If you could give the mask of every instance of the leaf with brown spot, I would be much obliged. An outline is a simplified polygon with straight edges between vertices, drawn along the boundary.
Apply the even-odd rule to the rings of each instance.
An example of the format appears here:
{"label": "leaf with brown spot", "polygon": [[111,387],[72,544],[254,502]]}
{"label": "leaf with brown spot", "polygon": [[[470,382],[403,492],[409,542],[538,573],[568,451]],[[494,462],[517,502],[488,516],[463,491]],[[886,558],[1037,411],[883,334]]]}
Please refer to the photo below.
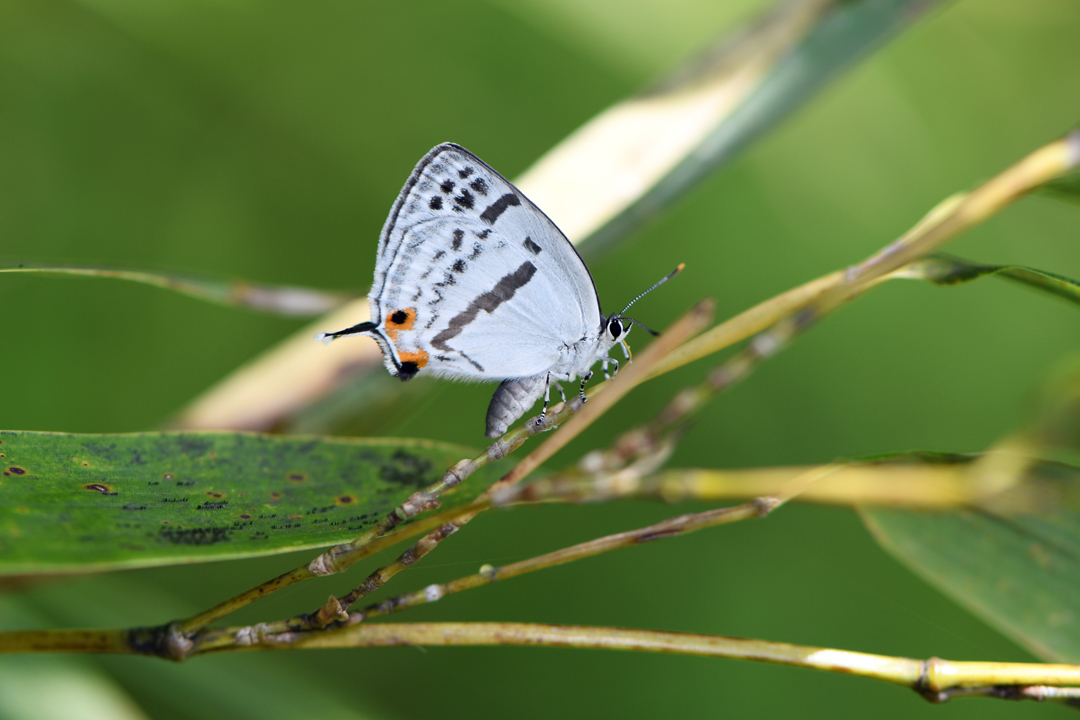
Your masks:
{"label": "leaf with brown spot", "polygon": [[[420,487],[438,480],[446,468],[475,451],[426,441],[367,439],[326,439],[234,433],[160,433],[93,435],[1,431],[10,462],[3,471],[11,478],[0,485],[0,574],[24,574],[175,564],[282,553],[298,549],[322,547],[353,539]],[[444,498],[444,508],[470,501],[499,475],[499,467],[490,467]]]}

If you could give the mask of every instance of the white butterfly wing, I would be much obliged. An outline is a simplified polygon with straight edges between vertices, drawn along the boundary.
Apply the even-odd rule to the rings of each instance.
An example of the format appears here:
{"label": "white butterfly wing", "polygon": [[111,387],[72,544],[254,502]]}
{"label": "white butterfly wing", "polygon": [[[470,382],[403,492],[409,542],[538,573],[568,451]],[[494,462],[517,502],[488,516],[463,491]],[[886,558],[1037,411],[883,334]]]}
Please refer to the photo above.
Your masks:
{"label": "white butterfly wing", "polygon": [[377,336],[397,374],[404,378],[419,373],[495,380],[536,375],[553,367],[565,348],[600,333],[601,312],[591,276],[575,249],[551,221],[516,188],[472,154],[457,145],[443,144],[433,149],[418,164],[393,207],[381,234],[374,284],[369,295]]}

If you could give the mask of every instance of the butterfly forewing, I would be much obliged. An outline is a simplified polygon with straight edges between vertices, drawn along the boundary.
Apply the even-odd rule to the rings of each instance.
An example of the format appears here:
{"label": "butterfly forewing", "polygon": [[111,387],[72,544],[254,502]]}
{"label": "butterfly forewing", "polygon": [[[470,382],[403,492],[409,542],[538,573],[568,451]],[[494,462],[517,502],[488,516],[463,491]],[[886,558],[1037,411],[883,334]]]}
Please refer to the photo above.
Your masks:
{"label": "butterfly forewing", "polygon": [[469,152],[451,143],[435,147],[417,166],[393,208],[381,234],[374,285],[369,296],[373,316],[400,377],[418,372],[481,379],[524,377],[543,372],[558,362],[560,350],[600,333],[600,309],[592,279],[576,251],[553,223],[509,182]]}

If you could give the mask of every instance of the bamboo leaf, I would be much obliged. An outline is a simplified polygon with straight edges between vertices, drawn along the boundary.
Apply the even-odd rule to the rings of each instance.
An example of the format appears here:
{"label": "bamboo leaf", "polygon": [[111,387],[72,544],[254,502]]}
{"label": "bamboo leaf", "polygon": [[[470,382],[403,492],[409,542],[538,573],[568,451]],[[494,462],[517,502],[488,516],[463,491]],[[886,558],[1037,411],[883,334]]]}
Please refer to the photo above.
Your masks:
{"label": "bamboo leaf", "polygon": [[997,275],[1017,281],[1080,304],[1080,282],[1063,276],[1020,265],[989,265],[976,263],[946,254],[936,254],[910,264],[897,273],[893,277],[925,280],[942,285],[956,285],[992,275]]}
{"label": "bamboo leaf", "polygon": [[[932,584],[1043,659],[1073,662],[1080,660],[1080,619],[1077,615],[1080,597],[1080,544],[1054,542],[1054,533],[1044,533],[1039,520],[1031,519],[1022,523],[975,511],[937,514],[878,509],[863,509],[862,516],[879,543]],[[1075,516],[1070,524],[1074,532],[1077,525]]]}
{"label": "bamboo leaf", "polygon": [[327,313],[353,299],[353,295],[289,286],[272,286],[237,280],[231,281],[193,275],[113,268],[51,265],[29,265],[21,263],[0,263],[0,273],[27,273],[120,279],[175,291],[202,300],[229,306],[246,308],[289,316],[307,317]]}
{"label": "bamboo leaf", "polygon": [[[438,480],[449,466],[472,453],[465,449],[432,442],[384,439],[352,440],[228,433],[160,433],[89,435],[2,431],[0,443],[0,574],[21,574],[175,564],[272,554],[335,544],[355,537],[416,491]],[[472,500],[500,470],[489,465],[446,496],[444,508]]]}
{"label": "bamboo leaf", "polygon": [[[1005,439],[973,463],[969,471],[976,480],[1003,488],[999,495],[968,510],[949,513],[923,513],[884,509],[862,509],[864,520],[880,543],[895,556],[955,600],[1044,659],[1080,662],[1080,551],[1080,473],[1076,461],[1080,447],[1080,369],[1070,368],[1058,375],[1043,394],[1038,420],[1029,429]],[[1034,487],[1038,492],[1025,492],[1026,502],[1018,502],[1014,489]],[[1032,460],[1036,457],[1067,461],[1071,464]]]}

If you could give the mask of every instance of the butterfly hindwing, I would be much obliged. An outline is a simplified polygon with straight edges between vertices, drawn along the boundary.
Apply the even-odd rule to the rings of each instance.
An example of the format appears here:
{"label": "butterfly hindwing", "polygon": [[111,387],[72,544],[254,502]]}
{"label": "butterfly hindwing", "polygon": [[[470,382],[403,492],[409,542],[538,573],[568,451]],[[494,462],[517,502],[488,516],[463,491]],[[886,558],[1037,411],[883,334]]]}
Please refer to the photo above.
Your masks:
{"label": "butterfly hindwing", "polygon": [[380,238],[374,285],[369,296],[378,338],[399,377],[421,373],[491,380],[536,375],[559,362],[559,350],[600,332],[600,308],[590,274],[575,250],[558,228],[516,188],[471,153],[451,143],[435,147],[416,167],[392,209]]}

